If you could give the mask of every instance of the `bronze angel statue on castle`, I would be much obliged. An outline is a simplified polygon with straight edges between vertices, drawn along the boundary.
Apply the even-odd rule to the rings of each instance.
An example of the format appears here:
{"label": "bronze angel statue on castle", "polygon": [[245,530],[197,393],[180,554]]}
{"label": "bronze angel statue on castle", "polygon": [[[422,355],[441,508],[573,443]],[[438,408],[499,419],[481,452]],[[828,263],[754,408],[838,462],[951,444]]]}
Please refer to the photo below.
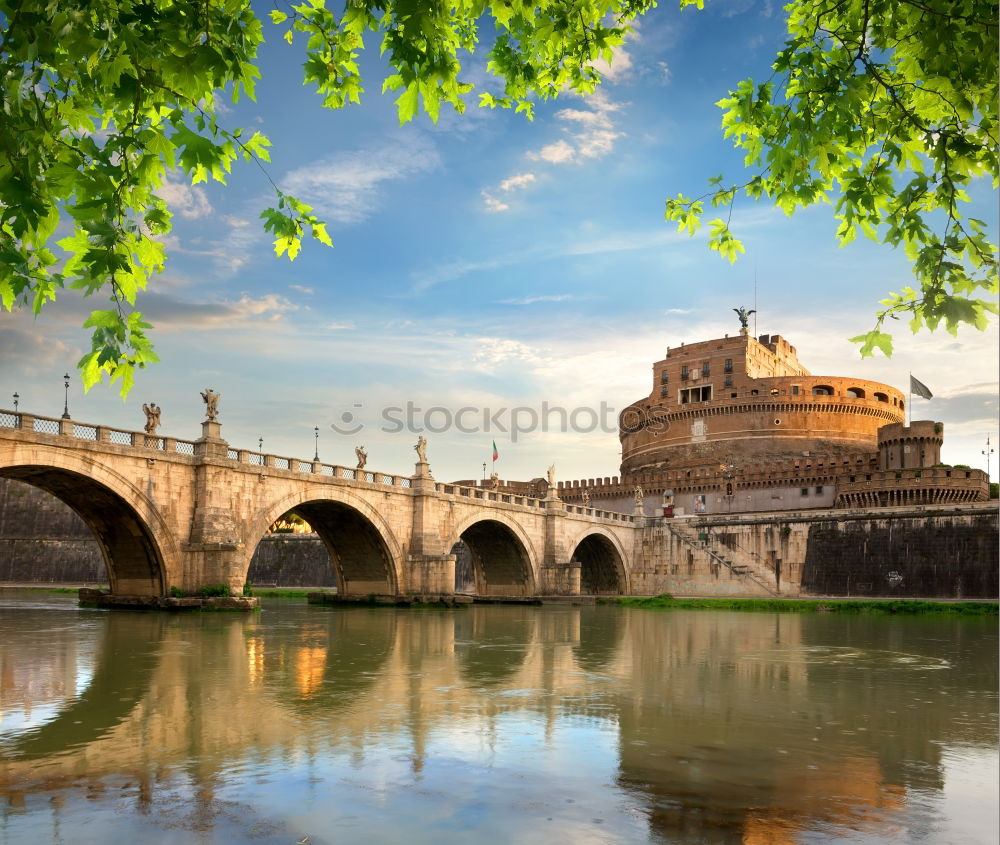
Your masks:
{"label": "bronze angel statue on castle", "polygon": [[748,326],[749,316],[757,312],[754,310],[747,311],[744,307],[731,309],[738,315],[741,324],[741,328],[745,330]]}

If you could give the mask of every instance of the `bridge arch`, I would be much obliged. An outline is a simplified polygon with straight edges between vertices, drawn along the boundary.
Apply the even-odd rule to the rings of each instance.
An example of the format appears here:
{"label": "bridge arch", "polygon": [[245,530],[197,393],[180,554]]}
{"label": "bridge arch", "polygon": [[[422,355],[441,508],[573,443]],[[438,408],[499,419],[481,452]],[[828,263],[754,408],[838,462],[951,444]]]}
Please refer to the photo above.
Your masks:
{"label": "bridge arch", "polygon": [[521,526],[513,519],[498,511],[472,513],[458,524],[444,547],[449,551],[461,540],[471,551],[476,595],[487,596],[529,596],[537,594],[538,557],[529,537]]}
{"label": "bridge arch", "polygon": [[599,526],[589,526],[569,547],[573,549],[569,559],[580,562],[581,567],[580,590],[583,595],[626,595],[631,593],[626,553],[614,533]]}
{"label": "bridge arch", "polygon": [[173,578],[178,579],[181,573],[180,554],[173,535],[153,501],[153,486],[150,478],[148,494],[123,476],[86,455],[33,443],[28,454],[22,457],[17,449],[5,456],[0,464],[0,476],[17,480],[44,490],[57,498],[77,513],[92,532],[104,558],[112,593],[123,595],[164,596]]}
{"label": "bridge arch", "polygon": [[318,489],[307,489],[290,493],[263,508],[250,520],[244,543],[246,554],[242,564],[245,581],[252,557],[259,541],[275,521],[290,510],[294,510],[306,520],[323,541],[329,553],[337,580],[338,592],[345,595],[362,595],[371,594],[396,595],[403,591],[402,558],[401,548],[385,518],[366,500],[346,489],[338,487]]}

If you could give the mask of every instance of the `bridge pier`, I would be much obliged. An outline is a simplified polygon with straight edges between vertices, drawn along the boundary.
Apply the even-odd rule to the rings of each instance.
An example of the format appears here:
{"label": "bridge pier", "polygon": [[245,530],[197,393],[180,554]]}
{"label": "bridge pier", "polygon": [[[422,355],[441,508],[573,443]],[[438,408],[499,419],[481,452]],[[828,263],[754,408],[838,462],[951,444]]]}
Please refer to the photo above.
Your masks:
{"label": "bridge pier", "polygon": [[414,595],[429,596],[453,596],[455,592],[455,572],[456,556],[452,554],[440,555],[409,555],[408,560],[409,580],[407,592]]}
{"label": "bridge pier", "polygon": [[541,593],[545,595],[556,595],[577,596],[581,595],[581,564],[575,560],[564,563],[543,564],[542,580],[543,586]]}
{"label": "bridge pier", "polygon": [[579,596],[581,591],[581,568],[580,563],[571,559],[571,552],[565,541],[566,506],[559,498],[556,488],[550,488],[549,493],[544,500],[545,514],[545,541],[539,593],[543,595],[562,595]]}
{"label": "bridge pier", "polygon": [[168,589],[174,585],[188,594],[196,593],[204,586],[228,585],[234,596],[242,592],[244,581],[242,567],[242,544],[237,524],[231,508],[229,486],[222,481],[226,471],[225,461],[228,451],[228,444],[221,436],[221,427],[218,422],[205,420],[202,424],[203,434],[194,444],[194,454],[198,461],[194,468],[194,475],[191,529],[188,542],[183,545],[183,583],[166,585]]}

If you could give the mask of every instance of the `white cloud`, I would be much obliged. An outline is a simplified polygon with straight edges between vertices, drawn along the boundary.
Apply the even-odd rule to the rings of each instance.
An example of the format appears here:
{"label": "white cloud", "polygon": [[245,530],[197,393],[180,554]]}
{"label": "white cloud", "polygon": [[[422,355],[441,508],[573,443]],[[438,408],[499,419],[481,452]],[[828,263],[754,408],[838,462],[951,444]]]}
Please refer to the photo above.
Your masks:
{"label": "white cloud", "polygon": [[613,150],[615,140],[623,135],[622,133],[609,130],[597,130],[581,137],[578,149],[581,156],[588,158],[598,158],[608,154]]}
{"label": "white cloud", "polygon": [[183,181],[178,181],[168,176],[164,183],[156,192],[167,204],[172,212],[188,219],[195,219],[205,217],[212,213],[213,209],[203,188],[199,186],[192,186]]}
{"label": "white cloud", "polygon": [[204,302],[192,302],[161,294],[147,292],[140,295],[137,305],[156,329],[169,330],[196,328],[233,329],[264,323],[272,325],[283,321],[288,312],[299,310],[298,306],[280,294],[266,294],[257,298],[244,293],[236,301]]}
{"label": "white cloud", "polygon": [[511,361],[524,362],[537,364],[543,362],[545,358],[539,349],[512,338],[480,337],[475,340],[476,351],[473,356],[473,362],[488,368]]}
{"label": "white cloud", "polygon": [[288,288],[305,295],[312,295],[315,293],[315,289],[311,287],[295,284],[291,284]]}
{"label": "white cloud", "polygon": [[[507,178],[498,185],[497,190],[507,193],[524,188],[536,181],[536,174],[526,171]],[[510,207],[508,203],[496,197],[491,191],[485,189],[481,192],[487,212],[500,212],[507,211]]]}
{"label": "white cloud", "polygon": [[500,190],[507,192],[517,189],[523,188],[536,181],[536,177],[534,173],[529,172],[517,174],[502,181],[499,186]]}
{"label": "white cloud", "polygon": [[556,119],[568,125],[562,128],[567,137],[546,145],[537,151],[529,151],[527,155],[529,159],[548,162],[552,164],[578,163],[585,159],[602,157],[612,152],[616,140],[624,135],[616,129],[612,115],[621,109],[622,105],[609,99],[605,93],[598,91],[585,99],[586,109],[562,109],[555,114]]}
{"label": "white cloud", "polygon": [[380,186],[385,183],[405,179],[411,176],[433,170],[440,165],[440,158],[435,147],[418,135],[411,135],[404,140],[375,149],[336,154],[291,171],[281,181],[281,189],[311,205],[319,216],[327,220],[347,224],[359,223],[368,218],[378,206]]}
{"label": "white cloud", "polygon": [[574,161],[576,152],[574,147],[564,140],[560,140],[551,144],[545,146],[537,152],[528,152],[529,159],[545,161],[552,163],[559,164]]}
{"label": "white cloud", "polygon": [[501,200],[498,199],[484,189],[481,193],[487,211],[496,213],[505,211],[509,209],[509,205]]}
{"label": "white cloud", "polygon": [[602,58],[591,63],[592,67],[611,82],[621,82],[631,76],[632,60],[623,44],[612,48],[612,60],[610,64]]}

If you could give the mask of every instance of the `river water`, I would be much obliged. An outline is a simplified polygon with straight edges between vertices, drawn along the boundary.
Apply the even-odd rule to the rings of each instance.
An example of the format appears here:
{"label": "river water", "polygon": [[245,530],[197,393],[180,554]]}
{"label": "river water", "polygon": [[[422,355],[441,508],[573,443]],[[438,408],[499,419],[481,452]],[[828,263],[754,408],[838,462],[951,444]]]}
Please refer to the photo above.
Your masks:
{"label": "river water", "polygon": [[265,601],[261,614],[108,612],[76,608],[74,597],[0,593],[0,842],[287,843],[732,843],[996,843],[998,838],[998,633],[996,620],[575,608],[477,606],[450,611],[315,607],[291,600]]}

